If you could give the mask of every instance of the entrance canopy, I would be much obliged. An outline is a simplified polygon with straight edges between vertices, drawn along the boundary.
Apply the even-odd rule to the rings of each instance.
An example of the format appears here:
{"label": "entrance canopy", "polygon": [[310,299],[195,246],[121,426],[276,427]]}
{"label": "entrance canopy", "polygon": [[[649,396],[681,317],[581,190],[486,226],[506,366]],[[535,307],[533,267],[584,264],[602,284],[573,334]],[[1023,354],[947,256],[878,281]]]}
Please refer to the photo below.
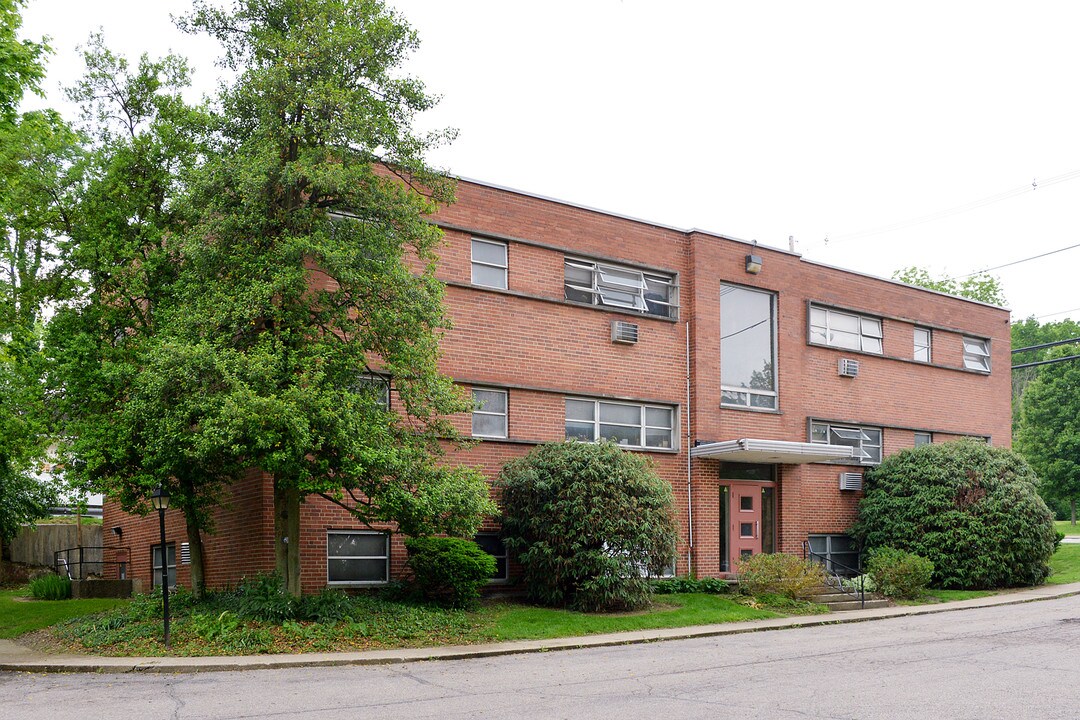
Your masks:
{"label": "entrance canopy", "polygon": [[698,459],[713,459],[726,461],[754,463],[798,464],[836,460],[853,459],[855,450],[852,446],[744,438],[736,440],[708,443],[696,446],[691,449],[691,457]]}

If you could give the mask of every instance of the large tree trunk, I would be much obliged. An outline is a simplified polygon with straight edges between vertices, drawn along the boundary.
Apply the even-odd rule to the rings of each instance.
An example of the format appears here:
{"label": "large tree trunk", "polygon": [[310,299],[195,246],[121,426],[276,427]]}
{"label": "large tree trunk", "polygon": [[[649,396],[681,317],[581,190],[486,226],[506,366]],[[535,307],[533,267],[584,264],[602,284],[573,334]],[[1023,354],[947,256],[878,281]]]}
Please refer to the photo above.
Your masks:
{"label": "large tree trunk", "polygon": [[280,487],[275,479],[274,492],[275,567],[286,591],[295,596],[299,596],[301,591],[300,580],[299,536],[300,532],[300,494],[297,489],[290,487]]}
{"label": "large tree trunk", "polygon": [[200,528],[193,513],[188,513],[185,509],[185,518],[190,556],[191,591],[195,599],[202,599],[205,589],[205,571],[203,546]]}

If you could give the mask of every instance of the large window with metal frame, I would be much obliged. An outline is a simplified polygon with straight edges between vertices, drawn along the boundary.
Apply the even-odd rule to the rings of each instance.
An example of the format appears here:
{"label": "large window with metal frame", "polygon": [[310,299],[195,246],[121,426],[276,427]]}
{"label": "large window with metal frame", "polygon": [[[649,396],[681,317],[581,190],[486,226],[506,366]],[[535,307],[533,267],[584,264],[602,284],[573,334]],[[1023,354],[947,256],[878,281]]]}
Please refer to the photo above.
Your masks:
{"label": "large window with metal frame", "polygon": [[388,533],[369,531],[327,531],[327,583],[333,585],[355,585],[385,583],[389,578],[389,565],[390,557]]}
{"label": "large window with metal frame", "polygon": [[732,285],[722,285],[720,290],[721,370],[721,403],[726,406],[770,410],[777,410],[777,389],[775,356],[776,348],[775,297],[773,293]]}
{"label": "large window with metal frame", "polygon": [[677,318],[679,304],[677,283],[675,277],[669,274],[641,270],[635,268],[577,258],[567,257],[564,261],[564,296],[567,300],[630,310],[649,315],[670,318]]}
{"label": "large window with metal frame", "polygon": [[[151,546],[152,587],[158,587],[161,583],[162,565],[161,554],[161,544]],[[171,588],[176,586],[176,548],[174,543],[167,543],[166,548],[166,553],[167,571],[169,586]]]}
{"label": "large window with metal frame", "polygon": [[810,342],[824,345],[876,354],[883,354],[882,321],[878,318],[812,305],[810,309]]}
{"label": "large window with metal frame", "polygon": [[871,465],[880,463],[882,458],[882,429],[873,427],[836,425],[823,422],[812,422],[810,435],[812,443],[848,446],[855,448],[854,456],[851,462],[855,464],[864,464]]}
{"label": "large window with metal frame", "polygon": [[963,349],[963,359],[964,367],[968,369],[987,371],[991,371],[990,341],[986,339],[982,339],[969,337],[962,337]]}
{"label": "large window with metal frame", "polygon": [[575,398],[566,398],[566,438],[592,442],[602,439],[609,439],[627,447],[667,449],[674,447],[675,410],[670,406],[654,405]]}
{"label": "large window with metal frame", "polygon": [[810,534],[808,538],[808,544],[816,559],[824,564],[827,571],[841,575],[849,575],[856,574],[861,570],[860,563],[860,554],[856,543],[850,536],[839,534]]}
{"label": "large window with metal frame", "polygon": [[505,581],[509,579],[508,568],[508,551],[505,543],[498,533],[480,533],[475,536],[474,540],[481,548],[496,560],[496,569],[491,578],[492,582]]}
{"label": "large window with metal frame", "polygon": [[932,334],[930,328],[919,327],[915,327],[913,334],[913,358],[915,361],[927,363],[931,362],[931,346]]}

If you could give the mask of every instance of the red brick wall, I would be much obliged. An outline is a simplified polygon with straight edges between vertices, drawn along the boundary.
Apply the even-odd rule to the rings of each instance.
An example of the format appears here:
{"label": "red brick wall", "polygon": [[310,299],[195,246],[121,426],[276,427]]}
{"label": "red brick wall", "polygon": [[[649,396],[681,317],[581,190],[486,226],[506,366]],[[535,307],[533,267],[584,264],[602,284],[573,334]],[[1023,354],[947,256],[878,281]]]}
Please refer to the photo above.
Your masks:
{"label": "red brick wall", "polygon": [[[694,570],[703,576],[719,573],[719,462],[707,460],[693,462],[691,488],[687,487],[687,452],[695,440],[720,441],[747,437],[807,442],[809,419],[882,427],[885,455],[914,444],[914,431],[932,431],[935,443],[965,435],[991,436],[995,445],[1010,444],[1009,316],[1006,311],[808,262],[795,255],[703,233],[688,233],[462,180],[455,203],[433,218],[446,230],[437,275],[448,284],[446,300],[453,327],[443,339],[441,369],[463,385],[507,389],[509,401],[507,440],[484,440],[468,450],[451,451],[448,461],[468,463],[493,478],[508,459],[521,456],[537,443],[565,438],[565,396],[610,397],[675,406],[679,420],[676,451],[648,453],[659,474],[673,484],[682,531],[678,571],[686,573],[692,496]],[[720,284],[739,284],[776,293],[779,411],[759,412],[720,407]],[[563,261],[567,254],[652,268],[678,274],[681,306],[677,322],[564,302]],[[798,553],[808,533],[841,533],[852,523],[859,494],[839,491],[838,472],[853,469],[829,463],[778,467],[777,514],[779,548]],[[234,506],[218,512],[219,535],[208,538],[208,580],[213,584],[232,582],[253,568],[272,569],[272,502],[268,481],[256,473],[234,490]],[[882,318],[884,354],[874,355],[808,344],[808,303]],[[325,585],[327,529],[363,529],[345,510],[311,497],[302,506],[302,589],[312,593]],[[471,241],[473,236],[507,242],[508,290],[471,287]],[[133,573],[148,573],[151,536],[139,521],[119,520],[115,507],[106,507],[106,525],[125,523],[125,540],[134,550]],[[991,340],[993,373],[963,371],[960,338],[964,334]],[[913,362],[913,327],[933,327],[932,364]],[[609,333],[613,318],[639,324],[641,341],[631,346],[612,344]],[[862,367],[857,378],[839,378],[836,363],[842,356],[857,359]],[[760,275],[745,273],[745,257],[750,251],[764,258]],[[396,537],[390,550],[393,573],[400,571],[405,551]],[[688,360],[693,374],[690,407],[686,404]],[[454,420],[466,435],[472,429],[469,415]]]}

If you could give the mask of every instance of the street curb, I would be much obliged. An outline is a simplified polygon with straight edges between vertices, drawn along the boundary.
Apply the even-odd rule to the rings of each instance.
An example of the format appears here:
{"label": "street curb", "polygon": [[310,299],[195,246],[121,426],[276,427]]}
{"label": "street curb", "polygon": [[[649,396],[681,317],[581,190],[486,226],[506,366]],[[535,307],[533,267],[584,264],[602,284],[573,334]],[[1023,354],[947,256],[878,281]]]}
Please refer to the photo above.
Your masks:
{"label": "street curb", "polygon": [[[1048,592],[1045,587],[1013,593],[926,606],[900,606],[871,610],[846,611],[839,615],[781,618],[714,625],[626,632],[533,641],[517,641],[482,645],[353,652],[217,657],[143,657],[53,656],[27,651],[25,659],[0,659],[0,671],[44,673],[87,673],[110,674],[137,673],[189,673],[294,668],[380,665],[442,660],[456,660],[601,647],[610,647],[666,641],[857,623],[1029,603],[1080,595],[1080,582],[1056,587]],[[10,644],[0,656],[17,654],[19,646],[9,641],[0,641]]]}

